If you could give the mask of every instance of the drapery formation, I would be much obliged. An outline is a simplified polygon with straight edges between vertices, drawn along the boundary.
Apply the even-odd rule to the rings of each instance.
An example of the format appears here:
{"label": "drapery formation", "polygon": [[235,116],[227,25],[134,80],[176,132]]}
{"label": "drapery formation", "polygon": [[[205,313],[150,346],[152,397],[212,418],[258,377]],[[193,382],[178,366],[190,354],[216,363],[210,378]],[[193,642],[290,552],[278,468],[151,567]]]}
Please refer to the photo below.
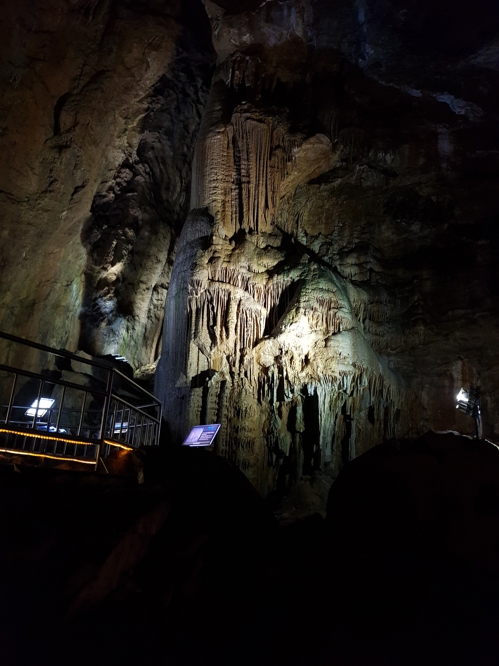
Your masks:
{"label": "drapery formation", "polygon": [[302,243],[299,219],[283,219],[278,210],[283,200],[291,211],[297,186],[333,164],[346,149],[334,146],[325,134],[306,138],[291,131],[285,117],[270,116],[249,104],[236,106],[228,123],[216,116],[228,91],[215,82],[205,123],[195,151],[191,200],[193,208],[180,237],[166,304],[162,358],[157,371],[156,389],[165,406],[164,415],[174,440],[181,440],[194,423],[222,423],[215,450],[238,464],[263,494],[282,483],[288,484],[315,469],[327,470],[334,476],[344,462],[394,432],[402,395],[402,381],[375,350],[377,337],[389,331],[392,306],[382,288],[356,285]]}

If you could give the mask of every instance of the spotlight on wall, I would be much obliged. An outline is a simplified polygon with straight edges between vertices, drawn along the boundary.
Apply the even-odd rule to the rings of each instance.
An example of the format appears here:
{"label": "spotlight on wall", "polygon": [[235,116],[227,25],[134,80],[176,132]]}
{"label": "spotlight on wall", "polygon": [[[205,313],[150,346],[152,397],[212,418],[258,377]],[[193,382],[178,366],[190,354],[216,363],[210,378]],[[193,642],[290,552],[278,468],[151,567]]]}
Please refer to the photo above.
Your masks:
{"label": "spotlight on wall", "polygon": [[471,385],[469,391],[462,388],[459,392],[456,399],[456,408],[474,419],[475,427],[475,434],[478,439],[482,439],[482,425],[480,403],[480,387]]}

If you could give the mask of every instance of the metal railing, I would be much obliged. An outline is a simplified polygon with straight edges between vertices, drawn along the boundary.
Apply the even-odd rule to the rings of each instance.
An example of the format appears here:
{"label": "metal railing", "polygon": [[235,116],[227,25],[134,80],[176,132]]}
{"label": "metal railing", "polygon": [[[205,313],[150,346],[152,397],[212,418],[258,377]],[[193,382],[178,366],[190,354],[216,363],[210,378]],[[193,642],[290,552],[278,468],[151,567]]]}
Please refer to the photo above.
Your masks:
{"label": "metal railing", "polygon": [[161,420],[161,403],[152,395],[107,362],[85,357],[62,350],[58,350],[8,334],[0,332],[0,453],[16,455],[39,456],[96,465],[108,456],[114,447],[128,450],[158,444]]}

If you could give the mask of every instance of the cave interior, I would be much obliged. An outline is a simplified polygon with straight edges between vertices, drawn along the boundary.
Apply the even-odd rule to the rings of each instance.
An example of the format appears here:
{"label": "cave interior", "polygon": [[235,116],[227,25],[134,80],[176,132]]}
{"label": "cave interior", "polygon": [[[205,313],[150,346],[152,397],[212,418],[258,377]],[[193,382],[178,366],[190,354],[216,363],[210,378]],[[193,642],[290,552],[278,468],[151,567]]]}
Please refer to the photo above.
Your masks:
{"label": "cave interior", "polygon": [[[81,435],[85,408],[104,405],[103,372],[114,367],[121,396],[109,436],[128,446],[131,419],[124,439],[125,406],[141,391],[162,407],[161,432],[121,453],[97,474],[56,463],[27,467],[17,454],[1,464],[0,629],[6,665],[75,663],[222,666],[226,664],[376,666],[455,663],[484,666],[498,662],[499,578],[499,187],[499,5],[491,0],[213,0],[19,0],[2,8],[0,58],[0,275],[0,404],[57,404],[64,381],[82,395],[65,408],[81,413],[79,424],[56,415],[55,435]],[[221,428],[208,450],[190,450],[180,445],[193,425],[217,423]],[[480,390],[482,438],[477,438],[471,409],[456,409],[457,392]],[[9,366],[44,378],[52,393],[36,392],[28,381],[15,391],[7,381]],[[8,335],[38,343],[27,351]]]}

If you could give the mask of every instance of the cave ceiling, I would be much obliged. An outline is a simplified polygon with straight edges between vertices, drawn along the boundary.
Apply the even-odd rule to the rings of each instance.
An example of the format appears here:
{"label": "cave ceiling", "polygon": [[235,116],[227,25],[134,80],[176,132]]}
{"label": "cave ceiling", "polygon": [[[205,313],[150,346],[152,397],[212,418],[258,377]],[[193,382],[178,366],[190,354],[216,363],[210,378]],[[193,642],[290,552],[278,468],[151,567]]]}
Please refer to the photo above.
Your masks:
{"label": "cave ceiling", "polygon": [[455,410],[454,397],[461,384],[481,383],[486,437],[499,439],[498,407],[499,87],[499,6],[492,1],[290,0],[227,1],[121,0],[22,0],[5,8],[0,33],[2,96],[0,103],[0,205],[2,213],[0,329],[55,346],[96,354],[123,353],[139,377],[155,375],[155,391],[162,398],[169,437],[177,442],[194,422],[221,422],[216,451],[236,462],[263,494],[320,469],[334,477],[344,463],[387,437],[418,435],[429,428],[471,431],[469,419]]}

